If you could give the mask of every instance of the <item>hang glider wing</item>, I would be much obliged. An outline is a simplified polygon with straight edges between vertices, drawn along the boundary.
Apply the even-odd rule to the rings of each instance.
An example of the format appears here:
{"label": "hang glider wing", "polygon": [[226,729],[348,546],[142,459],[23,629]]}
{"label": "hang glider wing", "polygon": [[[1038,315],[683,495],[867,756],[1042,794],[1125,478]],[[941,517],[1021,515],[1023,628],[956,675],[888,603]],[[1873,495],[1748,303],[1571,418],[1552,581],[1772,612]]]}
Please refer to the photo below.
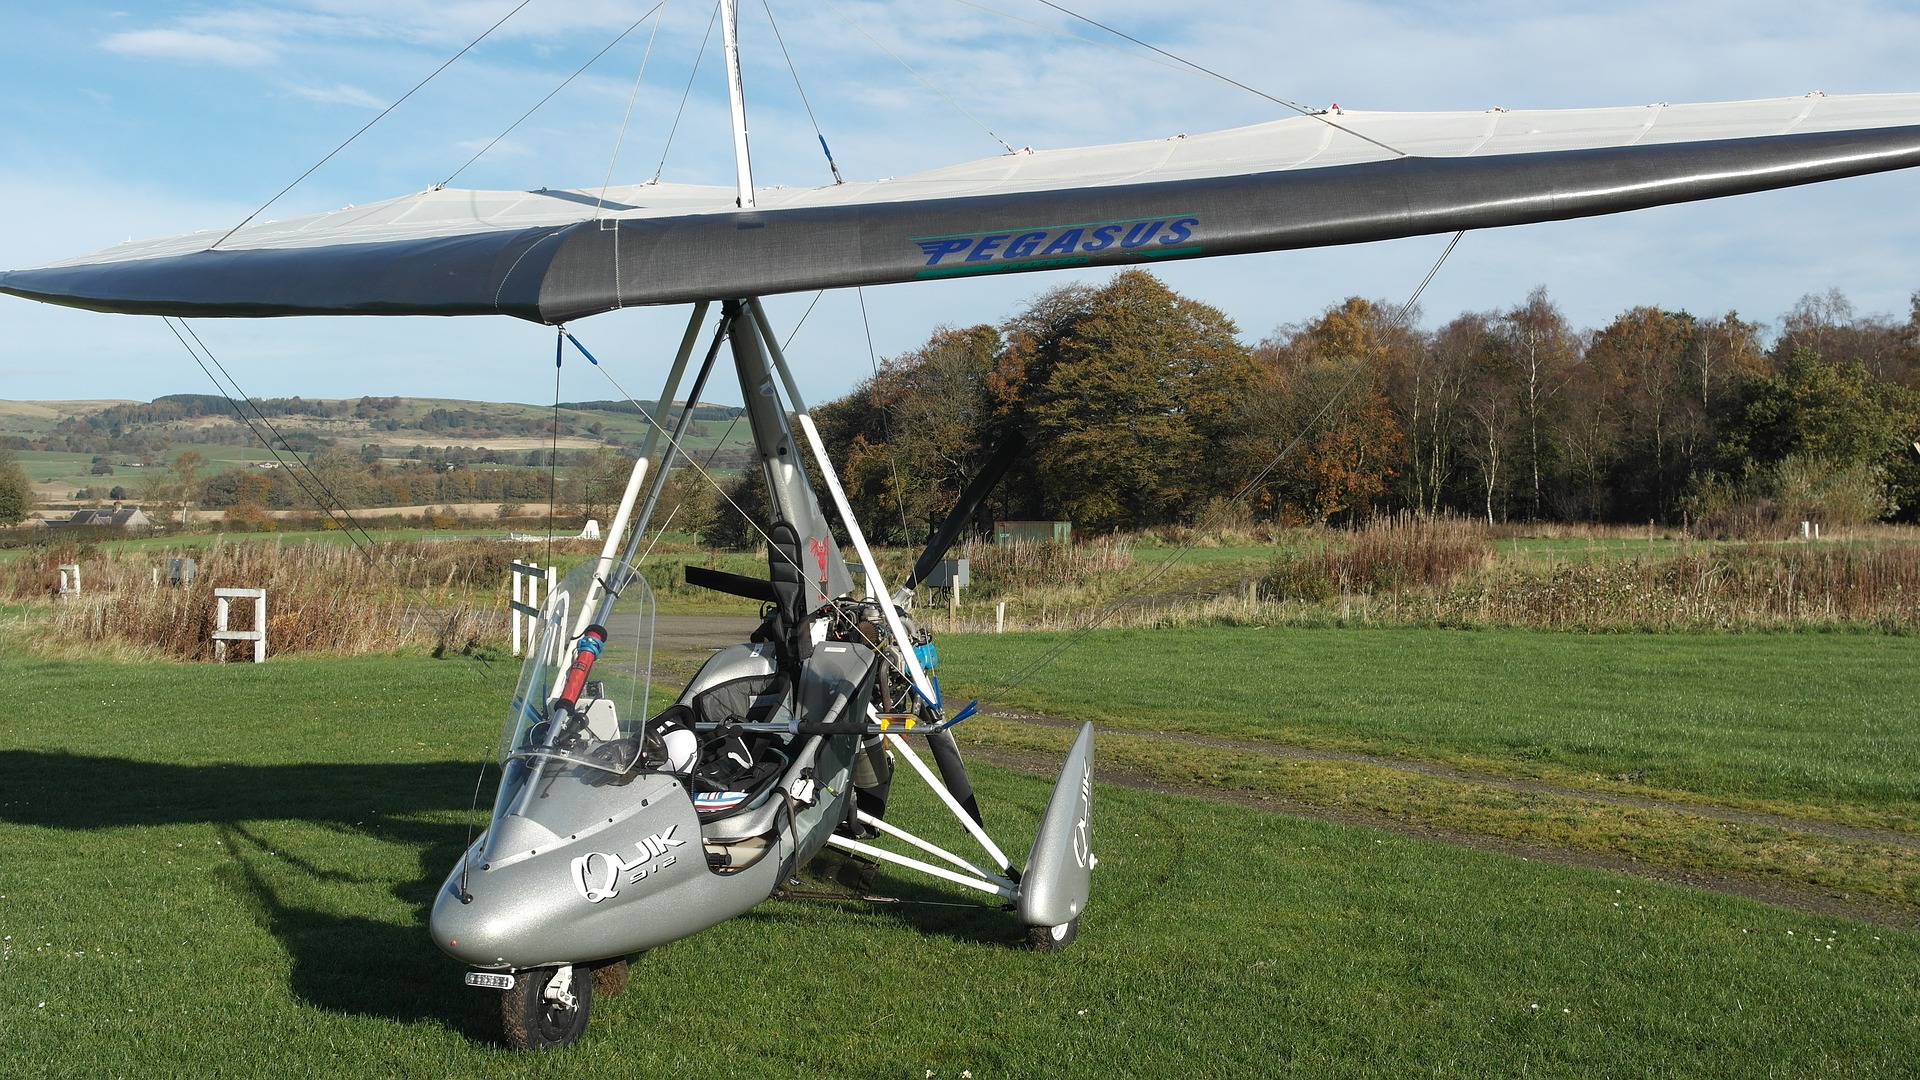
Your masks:
{"label": "hang glider wing", "polygon": [[592,190],[500,192],[441,189],[317,216],[125,245],[51,266],[0,274],[0,290],[46,302],[113,312],[202,316],[500,313],[553,324],[623,307],[981,274],[1141,262],[1342,244],[1590,216],[1920,166],[1920,93],[1587,110],[1465,113],[1326,113],[1204,135],[1070,150],[1028,151],[916,175],[815,189],[756,191],[756,209],[737,210],[732,189],[659,184]]}

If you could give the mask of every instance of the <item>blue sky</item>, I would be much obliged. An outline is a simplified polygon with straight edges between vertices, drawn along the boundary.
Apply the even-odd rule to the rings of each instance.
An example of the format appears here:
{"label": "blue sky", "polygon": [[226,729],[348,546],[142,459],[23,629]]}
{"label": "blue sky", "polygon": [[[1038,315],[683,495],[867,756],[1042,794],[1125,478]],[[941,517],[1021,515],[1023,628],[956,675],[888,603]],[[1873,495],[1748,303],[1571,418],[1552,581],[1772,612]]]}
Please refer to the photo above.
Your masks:
{"label": "blue sky", "polygon": [[[121,242],[237,223],[518,3],[514,0],[279,0],[128,4],[8,4],[0,26],[0,268],[30,267]],[[1360,109],[1549,108],[1920,90],[1920,10],[1869,2],[1529,3],[1222,2],[1177,7],[1160,0],[1082,0],[1066,5],[1280,98]],[[868,40],[870,33],[1009,144],[1051,148],[1208,130],[1276,118],[1281,109],[1247,92],[1142,57],[1141,51],[1031,0],[770,0],[808,100],[849,180],[893,175],[999,153],[999,144]],[[1862,313],[1904,313],[1920,278],[1920,174],[1896,174],[1709,203],[1468,235],[1422,299],[1429,326],[1463,311],[1507,308],[1544,284],[1578,326],[1597,326],[1636,303],[1772,321],[1803,294],[1840,288]],[[653,5],[622,0],[538,0],[270,209],[265,217],[288,217],[412,192],[440,182]],[[251,395],[324,397],[399,394],[545,402],[554,394],[551,331],[512,319],[201,320],[195,328]],[[456,186],[522,188],[644,181],[657,171],[712,8],[700,0],[673,0],[603,59],[455,179]],[[74,312],[0,296],[0,399],[144,398],[211,387],[159,320]],[[798,330],[789,351],[811,401],[842,394],[869,369],[868,333],[882,358],[915,348],[936,325],[1002,321],[1043,289],[1083,278],[1063,273],[866,289],[826,295]],[[1402,301],[1446,245],[1438,236],[1324,251],[1213,259],[1156,268],[1174,289],[1227,310],[1250,343],[1353,294]],[[818,185],[830,178],[760,0],[742,0],[750,121],[759,184]],[[732,169],[716,30],[663,166],[664,179],[730,184]],[[636,396],[651,395],[686,312],[666,309],[601,315],[572,327]],[[568,364],[560,393],[569,399],[615,396],[586,365]],[[793,329],[813,296],[771,299],[775,323]]]}

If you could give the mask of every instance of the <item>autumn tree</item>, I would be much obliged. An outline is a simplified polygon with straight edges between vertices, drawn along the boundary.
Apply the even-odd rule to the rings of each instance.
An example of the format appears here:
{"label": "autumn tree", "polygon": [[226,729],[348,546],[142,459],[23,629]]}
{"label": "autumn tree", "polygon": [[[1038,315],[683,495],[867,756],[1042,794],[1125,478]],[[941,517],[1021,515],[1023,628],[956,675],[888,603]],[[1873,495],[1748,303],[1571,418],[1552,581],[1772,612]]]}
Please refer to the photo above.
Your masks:
{"label": "autumn tree", "polygon": [[654,513],[651,527],[657,529],[672,529],[706,538],[718,519],[720,503],[711,475],[684,463],[669,478]]}
{"label": "autumn tree", "polygon": [[1495,316],[1473,313],[1460,315],[1436,335],[1435,350],[1451,357],[1450,365],[1461,373],[1464,381],[1459,454],[1471,467],[1475,485],[1473,510],[1489,524],[1508,517],[1516,444],[1524,445],[1527,400],[1521,366]]}
{"label": "autumn tree", "polygon": [[187,523],[189,506],[196,496],[200,470],[204,463],[204,457],[199,452],[189,450],[177,454],[165,471],[155,474],[157,484],[156,497],[175,507],[178,521],[183,524]]}
{"label": "autumn tree", "polygon": [[375,489],[367,469],[358,452],[337,446],[331,446],[308,456],[304,470],[308,480],[299,486],[304,496],[302,501],[323,512],[334,509],[353,510],[369,505]]}
{"label": "autumn tree", "polygon": [[1675,519],[1690,476],[1699,470],[1711,448],[1712,429],[1705,411],[1690,392],[1689,361],[1695,347],[1696,321],[1690,314],[1639,306],[1624,313],[1596,335],[1587,352],[1587,360],[1619,396],[1617,454],[1614,463],[1614,512],[1635,519]]}
{"label": "autumn tree", "polygon": [[1331,308],[1307,324],[1286,328],[1256,349],[1262,375],[1249,396],[1237,444],[1240,470],[1263,478],[1251,496],[1257,509],[1321,523],[1339,517],[1364,520],[1386,499],[1403,460],[1406,438],[1385,391],[1389,385],[1414,383],[1422,351],[1418,337],[1385,305],[1355,297]]}
{"label": "autumn tree", "polygon": [[1461,445],[1468,420],[1465,395],[1472,378],[1472,352],[1463,336],[1445,331],[1417,342],[1406,363],[1389,368],[1386,391],[1406,440],[1406,464],[1402,486],[1406,505],[1430,515],[1439,513],[1460,472]]}
{"label": "autumn tree", "polygon": [[1776,370],[1784,370],[1797,352],[1808,352],[1834,364],[1858,363],[1879,382],[1914,385],[1916,374],[1916,335],[1920,330],[1913,318],[1903,324],[1884,317],[1858,315],[1850,301],[1836,288],[1822,294],[1806,294],[1780,320],[1781,331],[1775,342],[1772,357]]}

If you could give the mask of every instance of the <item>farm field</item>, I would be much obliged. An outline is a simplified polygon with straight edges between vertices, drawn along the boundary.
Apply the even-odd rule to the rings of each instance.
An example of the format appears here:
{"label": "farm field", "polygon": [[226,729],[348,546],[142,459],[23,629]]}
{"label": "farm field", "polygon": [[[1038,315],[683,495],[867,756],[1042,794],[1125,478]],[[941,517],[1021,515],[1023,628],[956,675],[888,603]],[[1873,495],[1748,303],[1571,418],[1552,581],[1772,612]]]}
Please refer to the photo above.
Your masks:
{"label": "farm field", "polygon": [[[905,905],[874,910],[786,900],[642,958],[626,996],[598,1003],[588,1039],[568,1052],[520,1058],[497,1048],[491,995],[459,985],[460,969],[426,941],[423,912],[468,833],[478,763],[490,757],[512,672],[462,659],[285,657],[257,667],[38,659],[11,650],[0,662],[14,705],[0,731],[0,938],[0,1071],[19,1076],[204,1075],[212,1065],[245,1075],[544,1076],[618,1058],[623,1074],[862,1076],[1113,1076],[1120,1045],[1129,1075],[1907,1075],[1920,1052],[1920,935],[1898,929],[1344,825],[1101,784],[1096,790],[1096,892],[1079,943],[1059,956],[1023,952],[1009,915],[979,908]],[[1024,701],[1060,715],[1112,705],[1075,682],[1119,682],[1107,657],[1138,654],[1137,641],[1089,642],[1024,688]],[[975,775],[990,825],[1016,850],[1032,832],[1050,780],[980,764]],[[1812,789],[1864,806],[1908,764],[1867,779],[1862,758],[1843,753],[1824,779],[1760,770],[1754,798],[1791,802]],[[943,677],[954,694],[1033,656],[1044,641],[1010,636],[943,638]],[[1402,750],[1484,757],[1509,733],[1498,716],[1431,723]],[[1795,756],[1795,740],[1779,734],[1733,756],[1707,747],[1688,760],[1703,798],[1726,768]],[[1420,632],[1297,631],[1378,659],[1397,634],[1400,665],[1437,646]],[[1662,735],[1659,717],[1633,717],[1650,676],[1617,684],[1620,744]],[[964,903],[969,897],[882,873],[881,888],[908,899]],[[1885,644],[1889,669],[1908,653],[1902,639],[1830,639]],[[729,1013],[768,1021],[715,1025],[717,986]],[[1165,725],[1175,693],[1133,722]],[[1237,631],[1213,632],[1216,653],[1244,648]],[[925,808],[900,796],[891,815],[910,821]],[[1178,665],[1162,669],[1162,684],[1196,678]],[[1305,661],[1309,648],[1282,637],[1279,651]],[[1330,725],[1326,742],[1368,737]],[[1304,707],[1293,728],[1312,735]]]}

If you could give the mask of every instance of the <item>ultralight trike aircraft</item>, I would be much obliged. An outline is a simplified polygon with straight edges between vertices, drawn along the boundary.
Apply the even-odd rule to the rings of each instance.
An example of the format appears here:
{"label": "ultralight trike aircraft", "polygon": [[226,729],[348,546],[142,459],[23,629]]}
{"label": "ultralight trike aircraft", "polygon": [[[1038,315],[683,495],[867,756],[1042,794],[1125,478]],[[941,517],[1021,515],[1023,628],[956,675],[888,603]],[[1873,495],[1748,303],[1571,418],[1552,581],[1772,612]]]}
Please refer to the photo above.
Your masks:
{"label": "ultralight trike aircraft", "polygon": [[[971,709],[949,710],[931,673],[938,656],[910,610],[914,590],[1019,448],[1003,447],[905,579],[891,582],[869,548],[758,297],[781,293],[1065,267],[1095,267],[1369,241],[1604,214],[1920,165],[1920,95],[1822,97],[1615,109],[1408,114],[1323,110],[1232,131],[1079,149],[1021,152],[917,175],[807,189],[758,189],[751,179],[733,0],[721,0],[738,175],[730,188],[661,183],[521,192],[436,189],[332,213],[127,245],[42,268],[0,273],[0,291],[54,304],[157,316],[506,315],[557,326],[622,307],[687,303],[694,307],[658,402],[698,401],[727,352],[769,496],[766,578],[692,570],[692,582],[760,603],[763,618],[753,638],[717,652],[672,703],[651,700],[652,600],[637,567],[642,537],[682,448],[690,406],[671,432],[656,426],[633,472],[603,550],[571,573],[535,612],[540,629],[507,708],[492,824],[451,869],[429,918],[437,946],[471,967],[469,984],[500,989],[507,1040],[520,1049],[568,1044],[585,1030],[593,993],[624,982],[626,957],[732,918],[770,896],[827,846],[978,890],[1016,912],[1034,946],[1052,950],[1073,940],[1092,887],[1092,727],[1081,728],[1023,863],[1015,863],[985,831],[951,730]],[[912,835],[884,817],[896,761],[924,779],[984,853],[970,858]],[[830,529],[815,483],[832,503],[845,536]]]}

